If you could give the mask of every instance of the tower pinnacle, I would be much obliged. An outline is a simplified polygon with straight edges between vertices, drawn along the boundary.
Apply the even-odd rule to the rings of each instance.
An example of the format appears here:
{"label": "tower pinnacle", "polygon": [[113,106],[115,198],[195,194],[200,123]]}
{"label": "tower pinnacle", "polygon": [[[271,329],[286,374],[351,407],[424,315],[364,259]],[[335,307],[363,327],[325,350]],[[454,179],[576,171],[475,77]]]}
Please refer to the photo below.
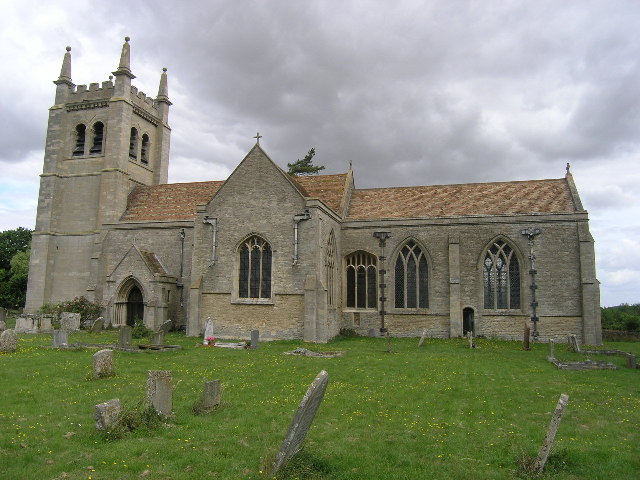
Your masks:
{"label": "tower pinnacle", "polygon": [[116,77],[120,75],[125,75],[132,79],[136,77],[132,73],[130,67],[130,44],[129,46],[130,37],[126,36],[125,39],[125,43],[123,44],[121,56],[119,65],[117,70],[113,73]]}
{"label": "tower pinnacle", "polygon": [[63,61],[60,73],[59,79],[53,82],[56,84],[65,84],[73,86],[71,78],[71,53],[70,55],[71,47],[69,46],[66,47],[66,52],[64,55]]}
{"label": "tower pinnacle", "polygon": [[158,94],[156,100],[158,102],[163,102],[167,103],[171,106],[171,102],[169,100],[168,93],[167,68],[165,67],[161,76],[159,85]]}

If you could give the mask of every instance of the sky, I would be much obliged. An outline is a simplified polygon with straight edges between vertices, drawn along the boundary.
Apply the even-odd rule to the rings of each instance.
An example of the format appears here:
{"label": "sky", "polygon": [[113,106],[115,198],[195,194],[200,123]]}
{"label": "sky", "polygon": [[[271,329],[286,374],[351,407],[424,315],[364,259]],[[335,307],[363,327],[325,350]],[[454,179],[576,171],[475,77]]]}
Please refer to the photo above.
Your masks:
{"label": "sky", "polygon": [[326,166],[324,173],[344,173],[352,161],[357,188],[562,178],[569,162],[595,238],[597,270],[603,306],[640,302],[640,4],[635,0],[486,0],[302,1],[280,0],[156,0],[66,1],[0,0],[0,64],[4,66],[0,87],[0,230],[34,226],[48,115],[66,46],[71,46],[73,82],[77,85],[105,81],[117,67],[124,37],[130,36],[133,85],[155,98],[163,66],[167,68],[171,106],[169,121],[172,128],[169,182],[224,180],[254,144],[257,131],[262,135],[261,146],[280,167],[303,157],[312,146],[316,149],[315,163]]}

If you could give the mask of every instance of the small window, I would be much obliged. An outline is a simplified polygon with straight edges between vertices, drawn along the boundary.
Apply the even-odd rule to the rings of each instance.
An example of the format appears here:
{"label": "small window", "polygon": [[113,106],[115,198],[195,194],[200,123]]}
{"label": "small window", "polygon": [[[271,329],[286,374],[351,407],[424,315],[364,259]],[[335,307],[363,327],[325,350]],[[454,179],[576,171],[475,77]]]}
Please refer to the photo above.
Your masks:
{"label": "small window", "polygon": [[75,156],[82,156],[84,155],[86,135],[86,127],[83,123],[76,126],[75,133],[75,146],[72,155]]}
{"label": "small window", "polygon": [[137,159],[138,141],[138,132],[136,128],[132,126],[130,136],[129,157],[134,160]]}
{"label": "small window", "polygon": [[90,150],[90,154],[101,154],[103,151],[104,126],[103,122],[96,122],[93,126],[93,140],[92,145]]}
{"label": "small window", "polygon": [[149,137],[146,133],[142,135],[141,150],[141,163],[146,164],[148,164],[149,160],[148,154],[149,152]]}
{"label": "small window", "polygon": [[352,254],[346,258],[346,305],[348,308],[371,309],[377,308],[377,278],[376,257],[368,252],[360,251]]}
{"label": "small window", "polygon": [[520,272],[518,259],[512,247],[502,240],[498,240],[488,249],[483,262],[484,307],[487,309],[520,309]]}
{"label": "small window", "polygon": [[242,243],[239,248],[239,266],[238,293],[240,298],[271,298],[271,283],[272,251],[269,243],[260,237],[254,235]]}

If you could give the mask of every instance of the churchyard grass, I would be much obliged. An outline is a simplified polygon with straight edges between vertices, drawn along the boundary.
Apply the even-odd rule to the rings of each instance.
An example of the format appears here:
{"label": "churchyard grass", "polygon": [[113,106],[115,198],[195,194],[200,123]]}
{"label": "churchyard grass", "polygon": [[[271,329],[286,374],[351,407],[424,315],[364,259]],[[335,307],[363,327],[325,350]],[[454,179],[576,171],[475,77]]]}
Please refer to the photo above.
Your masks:
{"label": "churchyard grass", "polygon": [[[542,479],[640,479],[640,371],[627,369],[623,357],[598,357],[621,366],[617,371],[559,371],[547,361],[549,346],[537,343],[526,353],[519,342],[476,339],[478,349],[468,349],[466,339],[428,340],[423,348],[417,348],[418,338],[391,340],[392,354],[383,339],[350,338],[319,346],[295,341],[261,342],[258,350],[236,350],[198,346],[198,339],[170,332],[165,343],[182,345],[182,351],[134,353],[114,352],[116,375],[88,381],[94,349],[53,350],[44,347],[51,344],[51,335],[20,335],[17,353],[0,354],[1,389],[0,404],[0,478],[13,479],[273,479],[266,472],[285,435],[298,404],[314,377],[323,369],[329,373],[329,386],[301,453],[276,478],[281,479],[507,479],[527,476],[517,466],[537,454],[560,393],[567,393],[570,400]],[[144,398],[147,370],[171,370],[173,374],[173,402],[175,416],[159,429],[142,427],[121,438],[95,432],[93,406],[117,397],[131,410]],[[207,415],[194,415],[192,409],[202,394],[204,380],[220,379],[223,386],[222,405]],[[97,334],[71,333],[69,342],[116,343],[117,330]],[[301,346],[315,351],[347,351],[342,358],[309,358],[282,354]],[[585,358],[557,344],[555,356],[566,361]],[[618,343],[605,346],[640,355],[640,343]]]}

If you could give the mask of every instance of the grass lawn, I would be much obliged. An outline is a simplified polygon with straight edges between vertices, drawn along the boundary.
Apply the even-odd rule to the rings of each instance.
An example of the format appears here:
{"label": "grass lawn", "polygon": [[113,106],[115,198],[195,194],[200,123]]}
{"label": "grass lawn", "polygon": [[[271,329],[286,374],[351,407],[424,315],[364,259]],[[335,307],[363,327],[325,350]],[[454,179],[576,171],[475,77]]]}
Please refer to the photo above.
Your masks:
{"label": "grass lawn", "polygon": [[[236,350],[196,346],[198,339],[169,333],[166,342],[184,346],[182,350],[170,352],[115,353],[116,377],[89,380],[94,350],[55,350],[42,348],[51,344],[51,335],[20,335],[17,353],[0,354],[0,479],[273,479],[263,472],[278,450],[302,396],[320,370],[329,372],[329,386],[302,451],[277,479],[518,479],[518,462],[525,456],[536,456],[560,393],[568,393],[569,399],[543,479],[640,479],[640,370],[626,369],[622,357],[597,357],[620,365],[617,371],[558,371],[547,361],[548,345],[534,345],[531,352],[522,351],[520,343],[477,339],[478,349],[469,350],[465,339],[429,340],[423,348],[417,348],[418,339],[391,339],[393,353],[387,353],[384,339],[360,338],[337,340],[323,346],[294,341],[262,342],[258,350]],[[144,398],[146,378],[148,369],[173,371],[175,419],[155,430],[138,430],[121,439],[106,438],[95,431],[92,406],[116,397],[132,409]],[[194,415],[191,408],[201,395],[204,380],[220,379],[224,389],[222,406],[207,416]],[[345,357],[325,359],[282,355],[299,346],[319,351],[346,350]],[[117,331],[97,334],[79,333],[70,335],[70,342],[115,343]],[[605,347],[634,352],[640,357],[640,343],[618,342]],[[557,344],[556,357],[565,360],[584,358]]]}

